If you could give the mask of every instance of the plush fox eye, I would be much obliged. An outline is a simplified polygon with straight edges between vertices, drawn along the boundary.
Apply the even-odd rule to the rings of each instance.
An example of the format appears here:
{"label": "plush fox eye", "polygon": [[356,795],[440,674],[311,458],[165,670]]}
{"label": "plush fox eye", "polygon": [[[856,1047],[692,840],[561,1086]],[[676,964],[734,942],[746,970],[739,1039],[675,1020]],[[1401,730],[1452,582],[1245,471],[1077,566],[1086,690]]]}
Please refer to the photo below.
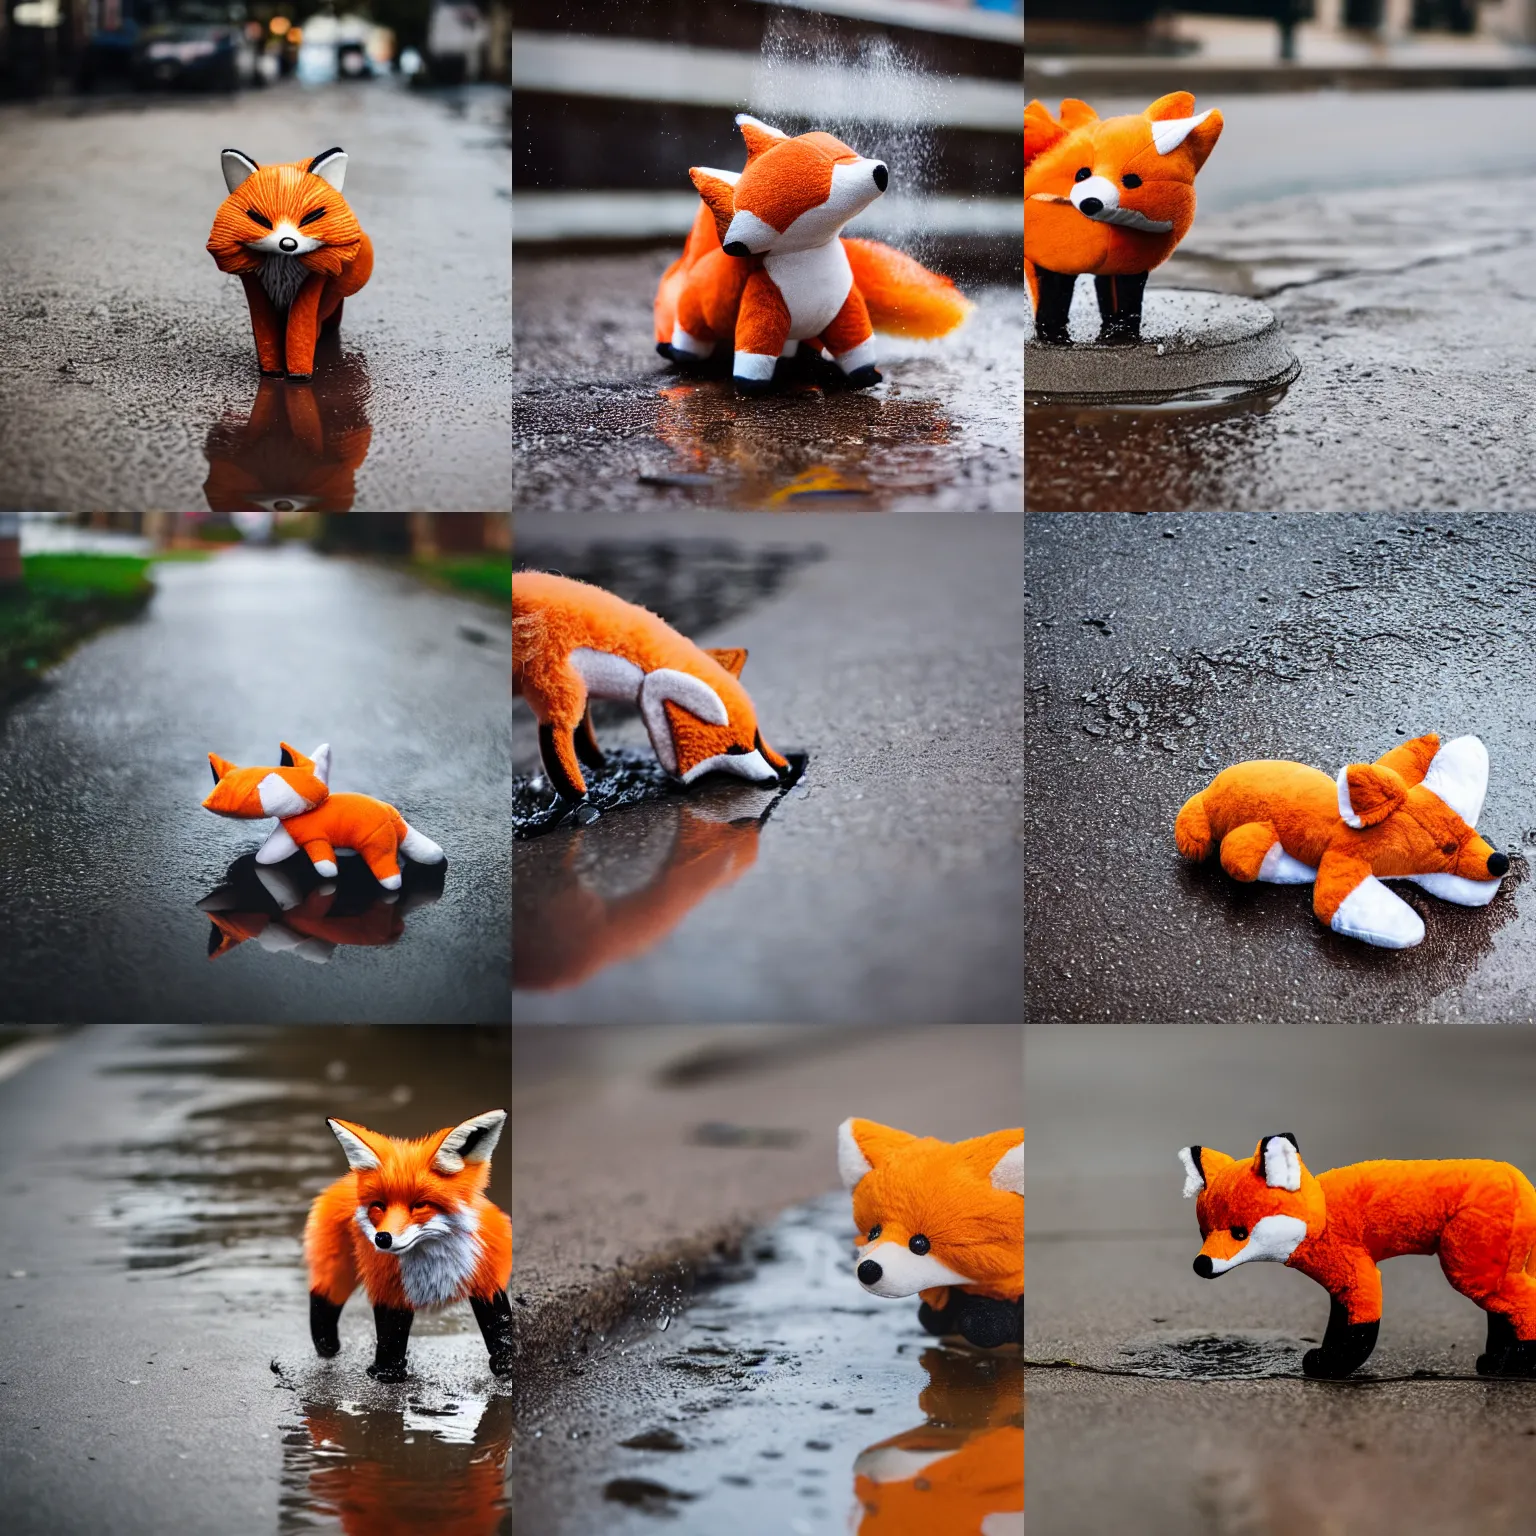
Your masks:
{"label": "plush fox eye", "polygon": [[1134,173],[1127,173],[1122,178],[1122,185],[1129,189],[1133,189],[1142,185],[1142,178],[1138,175]]}
{"label": "plush fox eye", "polygon": [[919,1234],[912,1237],[909,1242],[909,1250],[919,1256],[927,1254],[931,1246],[928,1238],[924,1235]]}
{"label": "plush fox eye", "polygon": [[1230,1229],[1231,1236],[1238,1241],[1242,1241],[1246,1240],[1249,1234],[1249,1230],[1246,1226],[1238,1225]]}
{"label": "plush fox eye", "polygon": [[272,222],[263,214],[253,208],[246,209],[249,218],[261,226],[269,230],[273,228]]}
{"label": "plush fox eye", "polygon": [[374,1213],[383,1214],[386,1208],[382,1202],[371,1202],[368,1208],[370,1213]]}
{"label": "plush fox eye", "polygon": [[1445,855],[1452,855],[1457,851],[1458,845],[1454,840],[1443,843],[1441,850]]}
{"label": "plush fox eye", "polygon": [[413,1212],[418,1211],[428,1211],[433,1208],[430,1202],[424,1201],[417,1201],[412,1204],[411,1208]]}
{"label": "plush fox eye", "polygon": [[1086,180],[1092,175],[1091,168],[1086,166],[1081,168],[1075,173],[1074,181],[1079,182]]}
{"label": "plush fox eye", "polygon": [[326,212],[325,207],[319,207],[305,214],[299,221],[299,226],[302,227],[324,216]]}
{"label": "plush fox eye", "polygon": [[877,1224],[868,1231],[868,1241],[876,1241],[880,1237],[882,1229],[880,1225]]}

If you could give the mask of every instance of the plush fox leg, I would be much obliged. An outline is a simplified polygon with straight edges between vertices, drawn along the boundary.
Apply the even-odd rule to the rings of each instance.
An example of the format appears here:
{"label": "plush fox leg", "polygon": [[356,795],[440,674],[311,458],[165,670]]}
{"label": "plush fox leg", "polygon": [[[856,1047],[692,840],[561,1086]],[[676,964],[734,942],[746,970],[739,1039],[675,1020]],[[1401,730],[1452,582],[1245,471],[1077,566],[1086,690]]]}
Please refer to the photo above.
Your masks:
{"label": "plush fox leg", "polygon": [[1220,853],[1222,867],[1235,879],[1244,882],[1256,881],[1279,884],[1310,884],[1316,878],[1317,870],[1285,852],[1274,825],[1254,821],[1235,828],[1222,839]]}
{"label": "plush fox leg", "polygon": [[393,829],[385,827],[359,841],[361,845],[356,850],[378,882],[385,890],[394,891],[401,887],[402,879],[397,857],[398,842]]}
{"label": "plush fox leg", "polygon": [[736,324],[733,382],[742,393],[762,393],[772,388],[777,364],[788,342],[791,321],[788,309],[777,286],[764,270],[755,270],[747,279]]}
{"label": "plush fox leg", "polygon": [[407,1379],[406,1362],[409,1336],[415,1313],[409,1309],[395,1309],[375,1304],[373,1309],[376,1327],[376,1349],[375,1360],[367,1369],[368,1375],[381,1382],[396,1383]]}
{"label": "plush fox leg", "polygon": [[1175,823],[1175,840],[1179,853],[1186,858],[1199,863],[1209,856],[1214,839],[1214,834],[1204,807],[1203,792],[1190,797],[1181,808]]}
{"label": "plush fox leg", "polygon": [[345,1303],[357,1287],[359,1279],[349,1234],[336,1228],[317,1225],[317,1218],[312,1215],[306,1229],[306,1251],[311,1268],[310,1323],[312,1339],[317,1352],[322,1358],[331,1358],[339,1352],[340,1346],[337,1324]]}
{"label": "plush fox leg", "polygon": [[490,1298],[470,1297],[470,1303],[489,1351],[491,1372],[498,1377],[510,1375],[512,1370],[512,1323],[509,1299],[505,1290],[497,1290]]}
{"label": "plush fox leg", "polygon": [[574,750],[578,759],[583,765],[596,769],[603,767],[606,762],[606,758],[596,739],[589,705],[580,724],[573,733]]}
{"label": "plush fox leg", "polygon": [[1101,318],[1100,342],[1133,343],[1140,339],[1143,297],[1148,274],[1144,272],[1139,274],[1095,277],[1095,287]]}
{"label": "plush fox leg", "polygon": [[325,838],[317,837],[305,843],[303,849],[310,859],[317,874],[327,879],[335,877],[338,872],[335,849]]}
{"label": "plush fox leg", "polygon": [[561,800],[573,802],[584,798],[587,786],[579,764],[573,729],[551,724],[541,724],[538,732],[541,758],[545,773]]}
{"label": "plush fox leg", "polygon": [[290,378],[307,379],[313,375],[315,345],[318,331],[317,314],[325,279],[317,274],[306,279],[293,300],[288,311],[285,347],[287,373]]}
{"label": "plush fox leg", "polygon": [[669,345],[668,355],[675,361],[685,364],[702,362],[712,355],[716,347],[717,339],[706,318],[699,293],[693,285],[687,283],[681,290]]}
{"label": "plush fox leg", "polygon": [[1036,264],[1034,268],[1035,276],[1035,325],[1037,340],[1053,344],[1065,344],[1070,341],[1069,318],[1076,282],[1076,275],[1057,273]]}
{"label": "plush fox leg", "polygon": [[1317,1379],[1339,1379],[1349,1375],[1367,1360],[1374,1351],[1379,1333],[1380,1322],[1379,1283],[1375,1317],[1352,1321],[1352,1307],[1332,1297],[1329,1317],[1322,1345],[1305,1353],[1302,1362],[1303,1375]]}
{"label": "plush fox leg", "polygon": [[1412,947],[1422,941],[1425,931],[1423,922],[1416,912],[1371,874],[1368,863],[1332,848],[1322,858],[1314,887],[1314,910],[1318,918],[1334,931],[1382,947],[1397,949]]}
{"label": "plush fox leg", "polygon": [[283,317],[278,312],[262,285],[258,274],[241,273],[241,280],[247,299],[260,369],[264,375],[280,377],[285,373]]}
{"label": "plush fox leg", "polygon": [[334,283],[328,282],[319,307],[318,317],[321,328],[327,330],[334,329],[339,326],[342,316],[344,299]]}
{"label": "plush fox leg", "polygon": [[821,333],[820,341],[833,356],[851,388],[871,387],[883,380],[875,366],[875,349],[872,326],[866,303],[858,288],[854,285],[830,326]]}

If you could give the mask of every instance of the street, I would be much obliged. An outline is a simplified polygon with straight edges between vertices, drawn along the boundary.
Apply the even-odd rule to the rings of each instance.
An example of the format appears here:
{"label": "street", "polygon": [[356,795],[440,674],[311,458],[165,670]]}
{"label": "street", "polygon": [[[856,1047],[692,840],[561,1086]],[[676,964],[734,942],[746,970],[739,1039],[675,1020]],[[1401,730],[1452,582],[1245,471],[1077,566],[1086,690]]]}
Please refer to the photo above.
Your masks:
{"label": "street", "polygon": [[[6,1464],[6,1528],[18,1536],[110,1530],[128,1536],[232,1536],[281,1530],[363,1533],[408,1528],[432,1514],[448,1529],[483,1536],[506,1530],[510,1397],[487,1371],[485,1348],[466,1305],[414,1325],[408,1385],[384,1387],[365,1375],[375,1332],[365,1298],[354,1298],[341,1318],[342,1355],[321,1362],[310,1345],[300,1238],[308,1200],[346,1168],[323,1117],[335,1113],[395,1135],[423,1133],[503,1103],[510,1068],[506,1030],[321,1029],[259,1030],[103,1026],[41,1042],[42,1056],[14,1071],[15,1057],[0,1051],[0,1153],[17,1197],[0,1219],[8,1329],[0,1405],[0,1449]],[[509,1204],[509,1163],[493,1164],[490,1198]]]}
{"label": "street", "polygon": [[1471,1366],[1487,1332],[1483,1313],[1448,1285],[1434,1256],[1395,1257],[1381,1267],[1385,1297],[1379,1345],[1356,1379],[1335,1383],[1300,1379],[1299,1354],[1322,1336],[1329,1296],[1310,1278],[1276,1263],[1251,1263],[1208,1282],[1191,1273],[1202,1240],[1176,1151],[1191,1143],[1249,1156],[1262,1135],[1291,1130],[1312,1173],[1371,1158],[1502,1158],[1533,1174],[1528,1107],[1536,1081],[1536,1035],[1504,1028],[1243,1027],[1237,1010],[1224,1026],[1030,1027],[1026,1032],[1026,1110],[1030,1149],[1026,1237],[1029,1265],[1025,1360],[1075,1363],[1027,1370],[1030,1530],[1037,1536],[1094,1536],[1118,1528],[1158,1536],[1190,1532],[1346,1532],[1361,1536],[1433,1531],[1439,1536],[1484,1536],[1529,1530],[1529,1491],[1536,1464],[1536,1383],[1476,1379]]}
{"label": "street", "polygon": [[[510,507],[510,215],[505,92],[488,86],[430,96],[385,81],[308,90],[291,83],[230,98],[167,97],[0,107],[0,322],[11,340],[0,353],[0,508],[80,511],[300,506],[324,510],[495,510]],[[323,348],[311,386],[260,379],[242,285],[218,270],[204,248],[215,212],[226,195],[219,151],[233,145],[262,163],[291,162],[338,144],[350,155],[343,194],[376,248],[370,283],[346,302],[337,345]]]}
{"label": "street", "polygon": [[[1536,1017],[1536,929],[1525,884],[1535,839],[1528,758],[1536,716],[1536,530],[1527,519],[1459,513],[1416,518],[1365,514],[1328,516],[1032,517],[1027,546],[1031,718],[1025,796],[1033,809],[1031,878],[1025,888],[1029,1017],[1041,1021],[1528,1022]],[[1480,832],[1513,860],[1503,888],[1487,908],[1456,907],[1404,886],[1428,933],[1416,949],[1384,951],[1330,932],[1313,916],[1310,886],[1238,885],[1213,861],[1188,865],[1174,849],[1173,824],[1181,804],[1228,764],[1268,757],[1305,762],[1334,774],[1347,762],[1372,761],[1406,738],[1428,732],[1479,735],[1492,761]]]}
{"label": "street", "polygon": [[[156,566],[157,593],[139,621],[100,634],[49,675],[44,687],[0,719],[0,859],[8,873],[0,894],[0,923],[7,936],[0,977],[3,1017],[18,1021],[493,1021],[507,1018],[508,849],[506,835],[509,630],[504,609],[438,593],[401,572],[285,545]],[[226,819],[204,810],[211,750],[240,765],[275,763],[280,739],[309,751],[324,741],[334,748],[332,788],[385,798],[446,851],[446,867],[409,869],[397,904],[360,870],[344,867],[335,901],[302,885],[288,908],[256,877],[249,860],[272,823]]]}
{"label": "street", "polygon": [[[779,800],[761,786],[701,781],[687,795],[671,794],[653,772],[643,803],[607,811],[593,824],[514,843],[514,1009],[519,1022],[831,1021],[996,1022],[1020,1018],[1022,968],[1018,916],[1023,885],[1021,638],[1022,518],[874,517],[829,513],[786,523],[771,513],[705,519],[684,510],[645,518],[519,516],[516,557],[608,584],[664,573],[662,585],[629,590],[629,598],[661,607],[721,584],[749,595],[724,618],[683,627],[703,644],[747,647],[744,677],[765,736],[780,752],[809,754],[803,778]],[[513,709],[514,804],[529,802],[539,759],[534,715],[520,702]],[[603,744],[652,755],[637,712],[602,730]]]}

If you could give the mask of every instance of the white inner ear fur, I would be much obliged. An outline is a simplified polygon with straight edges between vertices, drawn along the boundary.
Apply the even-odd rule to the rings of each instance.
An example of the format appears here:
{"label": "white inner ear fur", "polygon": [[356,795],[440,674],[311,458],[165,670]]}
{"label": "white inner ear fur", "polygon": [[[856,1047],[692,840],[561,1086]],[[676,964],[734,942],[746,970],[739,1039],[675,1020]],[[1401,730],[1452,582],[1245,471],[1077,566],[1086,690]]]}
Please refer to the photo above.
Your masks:
{"label": "white inner ear fur", "polygon": [[1465,735],[1442,744],[1431,761],[1421,785],[1444,803],[1470,827],[1475,827],[1483,807],[1489,775],[1489,758],[1484,744],[1475,736]]}
{"label": "white inner ear fur", "polygon": [[327,742],[316,747],[311,755],[314,766],[313,770],[314,776],[323,783],[328,784],[331,772],[331,747]]}
{"label": "white inner ear fur", "polygon": [[1264,1145],[1264,1162],[1266,1183],[1269,1187],[1285,1189],[1292,1192],[1299,1190],[1301,1182],[1301,1166],[1298,1151],[1286,1137],[1277,1135],[1267,1138]]}
{"label": "white inner ear fur", "polygon": [[244,181],[260,167],[253,160],[236,150],[226,149],[221,152],[221,168],[228,192],[234,193]]}
{"label": "white inner ear fur", "polygon": [[746,113],[738,113],[734,120],[738,127],[748,124],[781,140],[789,138],[786,133]]}
{"label": "white inner ear fur", "polygon": [[1194,1157],[1191,1146],[1179,1149],[1178,1156],[1185,1170],[1185,1182],[1183,1188],[1183,1198],[1191,1198],[1196,1196],[1206,1188],[1206,1182]]}
{"label": "white inner ear fur", "polygon": [[346,153],[339,150],[327,155],[310,172],[330,184],[337,192],[342,192],[347,163]]}
{"label": "white inner ear fur", "polygon": [[702,166],[697,168],[700,173],[723,182],[732,187],[736,187],[742,172]]}
{"label": "white inner ear fur", "polygon": [[728,723],[729,717],[725,705],[713,688],[690,674],[672,668],[659,668],[646,675],[639,689],[638,705],[657,757],[666,771],[675,775],[678,770],[678,759],[664,705],[669,700],[706,723],[719,726]]}
{"label": "white inner ear fur", "polygon": [[[457,1174],[468,1163],[488,1162],[497,1143],[506,1118],[506,1111],[496,1110],[469,1119],[457,1126],[446,1136],[433,1156],[432,1165],[435,1170],[446,1175]],[[477,1132],[485,1132],[468,1153],[462,1153],[465,1143]]]}
{"label": "white inner ear fur", "polygon": [[849,1118],[840,1124],[837,1134],[838,1170],[845,1187],[852,1191],[864,1176],[872,1171],[872,1165],[861,1150],[853,1132],[854,1118]]}
{"label": "white inner ear fur", "polygon": [[1151,125],[1153,141],[1159,155],[1165,156],[1181,146],[1189,134],[1210,116],[1210,109],[1193,117],[1155,121]]}
{"label": "white inner ear fur", "polygon": [[327,1123],[341,1146],[350,1167],[356,1171],[365,1171],[380,1167],[380,1160],[367,1145],[352,1132],[333,1119],[328,1119]]}
{"label": "white inner ear fur", "polygon": [[1024,1142],[1020,1143],[1003,1154],[991,1171],[990,1179],[994,1187],[1002,1191],[1024,1196]]}
{"label": "white inner ear fur", "polygon": [[1355,812],[1350,799],[1348,785],[1348,764],[1340,769],[1336,779],[1338,808],[1341,818],[1354,829],[1362,829],[1364,825],[1363,821]]}

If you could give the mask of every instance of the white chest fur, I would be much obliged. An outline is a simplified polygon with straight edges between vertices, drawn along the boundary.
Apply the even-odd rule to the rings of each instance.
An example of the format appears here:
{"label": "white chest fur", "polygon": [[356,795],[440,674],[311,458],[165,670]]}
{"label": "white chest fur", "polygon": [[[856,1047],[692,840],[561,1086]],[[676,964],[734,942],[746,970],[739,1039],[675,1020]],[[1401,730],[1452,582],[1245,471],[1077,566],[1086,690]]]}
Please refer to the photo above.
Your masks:
{"label": "white chest fur", "polygon": [[275,306],[282,310],[288,309],[306,279],[312,274],[296,257],[278,254],[265,257],[260,274],[262,285]]}
{"label": "white chest fur", "polygon": [[805,250],[782,253],[769,253],[764,259],[765,269],[780,291],[790,315],[790,339],[803,339],[817,336],[829,326],[841,308],[852,286],[852,272],[841,239],[835,238],[825,243]]}

